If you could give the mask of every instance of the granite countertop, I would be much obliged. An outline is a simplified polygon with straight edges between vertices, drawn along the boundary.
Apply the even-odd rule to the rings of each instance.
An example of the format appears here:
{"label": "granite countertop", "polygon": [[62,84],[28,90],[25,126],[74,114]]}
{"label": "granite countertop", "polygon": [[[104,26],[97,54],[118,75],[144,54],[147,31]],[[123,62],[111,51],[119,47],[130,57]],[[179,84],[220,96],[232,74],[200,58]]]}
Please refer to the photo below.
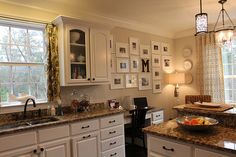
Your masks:
{"label": "granite countertop", "polygon": [[[54,116],[54,117],[60,120],[56,121],[39,124],[27,126],[23,126],[14,128],[6,129],[0,129],[0,136],[8,134],[29,130],[33,130],[39,128],[56,125],[63,124],[68,124],[72,122],[75,122],[90,119],[95,118],[102,117],[125,112],[125,110],[119,109],[99,109],[97,110],[85,112],[69,113],[65,114],[62,116]],[[20,121],[4,119],[6,120],[3,121],[3,119],[0,123],[1,125],[3,124],[16,123]]]}
{"label": "granite countertop", "polygon": [[175,120],[170,120],[170,121],[155,125],[150,126],[143,129],[144,132],[155,135],[169,138],[182,141],[188,143],[195,144],[200,146],[204,146],[215,149],[220,150],[231,153],[236,153],[236,128],[232,128],[221,126],[216,126],[213,130],[205,132],[193,132],[185,130],[179,127]]}

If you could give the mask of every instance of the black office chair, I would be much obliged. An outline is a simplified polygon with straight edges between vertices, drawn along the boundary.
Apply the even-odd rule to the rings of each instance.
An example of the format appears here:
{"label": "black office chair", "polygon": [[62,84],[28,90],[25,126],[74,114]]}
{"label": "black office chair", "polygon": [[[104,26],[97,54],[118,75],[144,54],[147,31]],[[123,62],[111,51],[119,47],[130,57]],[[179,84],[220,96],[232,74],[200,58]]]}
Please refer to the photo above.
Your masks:
{"label": "black office chair", "polygon": [[134,98],[134,105],[138,108],[143,108],[148,106],[147,99],[146,97],[136,97],[138,98]]}
{"label": "black office chair", "polygon": [[134,144],[134,142],[135,138],[139,138],[143,140],[143,146],[145,149],[145,136],[142,130],[145,126],[145,117],[148,110],[149,110],[148,107],[144,107],[142,108],[138,107],[140,108],[135,109],[131,111],[130,110],[132,117],[131,127],[126,129],[125,131],[125,135],[129,137],[131,137],[132,141],[132,144]]}

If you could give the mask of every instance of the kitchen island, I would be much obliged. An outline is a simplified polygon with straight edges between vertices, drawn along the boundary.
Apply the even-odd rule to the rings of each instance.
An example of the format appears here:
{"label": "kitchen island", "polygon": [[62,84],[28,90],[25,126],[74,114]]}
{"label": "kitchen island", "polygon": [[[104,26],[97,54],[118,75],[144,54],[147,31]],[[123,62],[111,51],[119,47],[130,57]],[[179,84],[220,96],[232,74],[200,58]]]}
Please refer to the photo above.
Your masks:
{"label": "kitchen island", "polygon": [[185,130],[178,126],[175,120],[170,120],[170,121],[162,123],[158,125],[154,125],[144,128],[143,130],[147,135],[148,157],[236,157],[236,128],[231,128],[219,125],[211,130],[203,132],[196,132]]}

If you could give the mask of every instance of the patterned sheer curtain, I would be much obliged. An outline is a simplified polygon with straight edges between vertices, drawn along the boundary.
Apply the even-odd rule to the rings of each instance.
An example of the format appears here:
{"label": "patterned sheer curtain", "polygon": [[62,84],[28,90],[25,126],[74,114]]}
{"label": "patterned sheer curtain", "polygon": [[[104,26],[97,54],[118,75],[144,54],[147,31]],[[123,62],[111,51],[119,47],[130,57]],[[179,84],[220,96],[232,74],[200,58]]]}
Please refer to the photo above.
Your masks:
{"label": "patterned sheer curtain", "polygon": [[224,75],[223,70],[222,55],[221,50],[215,43],[215,37],[214,33],[209,33],[204,35],[198,36],[196,36],[197,57],[197,68],[198,66],[197,73],[197,78],[200,89],[200,94],[205,95],[211,95],[212,97],[212,101],[215,102],[225,103],[224,88]]}
{"label": "patterned sheer curtain", "polygon": [[59,57],[58,46],[57,31],[57,27],[52,24],[48,24],[45,29],[46,34],[47,48],[48,55],[47,66],[47,72],[48,78],[47,82],[48,86],[47,93],[48,100],[49,102],[53,101],[57,101],[60,100],[60,88],[59,69]]}

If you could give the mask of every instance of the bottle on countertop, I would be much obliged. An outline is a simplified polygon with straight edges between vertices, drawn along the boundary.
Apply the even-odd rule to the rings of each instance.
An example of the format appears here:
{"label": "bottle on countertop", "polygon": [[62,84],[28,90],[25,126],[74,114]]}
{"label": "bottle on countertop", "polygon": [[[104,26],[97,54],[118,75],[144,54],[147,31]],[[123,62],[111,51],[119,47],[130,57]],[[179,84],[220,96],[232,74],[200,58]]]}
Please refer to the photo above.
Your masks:
{"label": "bottle on countertop", "polygon": [[55,116],[56,114],[56,110],[54,105],[52,105],[51,110],[51,116]]}

